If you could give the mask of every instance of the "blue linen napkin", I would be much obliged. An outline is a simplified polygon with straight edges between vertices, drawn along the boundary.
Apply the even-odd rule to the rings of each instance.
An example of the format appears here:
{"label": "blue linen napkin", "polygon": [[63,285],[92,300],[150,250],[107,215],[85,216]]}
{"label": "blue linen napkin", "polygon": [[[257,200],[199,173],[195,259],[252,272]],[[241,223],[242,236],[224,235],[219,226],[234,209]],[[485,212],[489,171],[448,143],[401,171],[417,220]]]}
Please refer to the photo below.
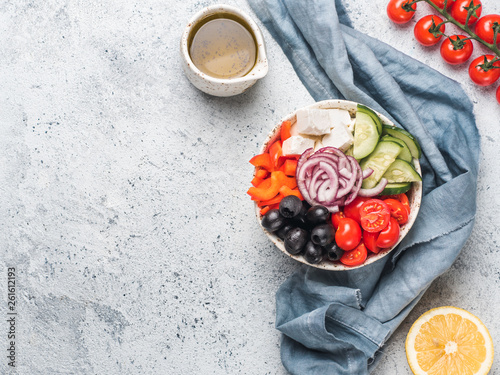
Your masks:
{"label": "blue linen napkin", "polygon": [[394,252],[381,260],[363,268],[342,272],[327,272],[304,265],[278,289],[276,326],[283,334],[281,354],[283,365],[291,374],[367,374],[375,367],[380,349],[415,305],[434,279],[447,270],[457,257],[472,230],[476,209],[476,187],[480,149],[480,138],[476,126],[471,102],[458,83],[383,43],[354,30],[341,0],[248,0],[250,6],[285,52],[301,80],[315,100],[338,98],[360,102],[379,111],[417,137],[422,147],[423,198],[419,214],[412,229]]}

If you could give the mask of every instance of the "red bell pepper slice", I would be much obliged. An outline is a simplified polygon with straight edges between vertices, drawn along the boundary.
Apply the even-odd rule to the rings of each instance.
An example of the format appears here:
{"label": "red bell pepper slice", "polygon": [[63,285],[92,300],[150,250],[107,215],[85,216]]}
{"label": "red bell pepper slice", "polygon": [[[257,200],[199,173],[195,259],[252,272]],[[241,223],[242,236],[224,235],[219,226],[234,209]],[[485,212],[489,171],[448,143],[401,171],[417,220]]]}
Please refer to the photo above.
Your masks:
{"label": "red bell pepper slice", "polygon": [[280,164],[279,165],[280,157],[283,156],[282,147],[281,141],[276,141],[270,146],[268,151],[273,165],[275,168],[279,168]]}
{"label": "red bell pepper slice", "polygon": [[250,159],[250,163],[256,167],[260,167],[265,169],[268,171],[272,171],[273,169],[273,163],[269,154],[270,153],[263,153],[253,157]]}
{"label": "red bell pepper slice", "polygon": [[254,177],[251,182],[252,185],[256,187],[260,185],[263,181],[263,179],[256,177]]}
{"label": "red bell pepper slice", "polygon": [[281,141],[283,142],[287,139],[291,137],[290,128],[291,130],[291,122],[289,121],[283,121],[283,122],[280,129],[280,133]]}
{"label": "red bell pepper slice", "polygon": [[269,174],[269,173],[266,169],[260,168],[256,170],[255,177],[262,179],[265,179]]}
{"label": "red bell pepper slice", "polygon": [[295,176],[296,172],[297,164],[297,160],[293,159],[287,159],[283,164],[280,169],[281,170],[288,176]]}
{"label": "red bell pepper slice", "polygon": [[263,216],[271,209],[270,206],[266,206],[262,208],[261,207],[260,214],[262,216]]}
{"label": "red bell pepper slice", "polygon": [[282,194],[277,193],[279,194],[275,196],[275,197],[266,201],[262,201],[258,202],[258,205],[259,207],[270,206],[274,204],[279,204],[281,201],[285,196]]}
{"label": "red bell pepper slice", "polygon": [[[252,200],[265,201],[274,198],[278,193],[280,188],[283,184],[283,177],[287,178],[282,171],[271,172],[271,177],[265,180],[257,187],[250,187],[246,193],[251,196]],[[268,187],[266,182],[266,181],[271,180]],[[263,184],[266,184],[264,187]]]}
{"label": "red bell pepper slice", "polygon": [[301,199],[301,200],[305,200],[304,199],[302,195],[298,189],[290,189],[288,186],[284,185],[280,188],[279,193],[284,196],[293,195],[294,195]]}

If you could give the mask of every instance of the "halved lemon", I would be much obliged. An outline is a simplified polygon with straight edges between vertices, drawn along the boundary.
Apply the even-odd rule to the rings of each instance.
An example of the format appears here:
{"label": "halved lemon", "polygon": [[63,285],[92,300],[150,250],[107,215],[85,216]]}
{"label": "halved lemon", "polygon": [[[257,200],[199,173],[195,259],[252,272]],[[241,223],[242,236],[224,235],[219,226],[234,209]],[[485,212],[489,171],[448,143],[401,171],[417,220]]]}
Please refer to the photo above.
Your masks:
{"label": "halved lemon", "polygon": [[494,352],[492,339],[485,325],[475,316],[466,310],[449,306],[445,306],[429,310],[417,319],[410,329],[406,341],[405,347],[408,362],[412,371],[416,375],[480,375],[487,374],[493,363]]}

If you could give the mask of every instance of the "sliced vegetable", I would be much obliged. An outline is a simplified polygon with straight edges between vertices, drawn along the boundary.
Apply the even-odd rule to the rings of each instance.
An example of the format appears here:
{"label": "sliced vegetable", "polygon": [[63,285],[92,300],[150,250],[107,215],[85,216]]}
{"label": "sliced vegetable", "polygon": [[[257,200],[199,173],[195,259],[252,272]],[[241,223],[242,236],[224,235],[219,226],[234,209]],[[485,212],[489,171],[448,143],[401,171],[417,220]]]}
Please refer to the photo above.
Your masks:
{"label": "sliced vegetable", "polygon": [[251,182],[252,185],[256,187],[260,185],[263,181],[263,179],[262,178],[254,177]]}
{"label": "sliced vegetable", "polygon": [[364,243],[360,243],[354,250],[348,251],[344,253],[340,259],[340,262],[348,266],[357,266],[362,264],[366,261],[367,255],[367,251],[366,247]]}
{"label": "sliced vegetable", "polygon": [[384,201],[377,199],[372,199],[363,203],[360,209],[360,219],[361,225],[364,230],[368,232],[378,232],[386,228],[389,222],[391,216],[389,207],[386,205]]}
{"label": "sliced vegetable", "polygon": [[369,155],[376,147],[380,136],[376,123],[370,115],[364,112],[357,111],[354,130],[354,134],[353,155],[358,161]]}
{"label": "sliced vegetable", "polygon": [[411,153],[414,158],[419,159],[421,155],[421,149],[419,144],[415,137],[411,134],[403,129],[388,125],[383,125],[383,130],[382,134],[385,135],[387,134],[394,137],[402,140],[406,143],[409,148]]}
{"label": "sliced vegetable", "polygon": [[274,168],[279,168],[280,164],[279,166],[280,157],[283,156],[282,145],[281,141],[277,140],[279,141],[274,142],[269,148],[269,153],[271,161],[271,162]]}
{"label": "sliced vegetable", "polygon": [[382,193],[382,195],[394,195],[406,193],[411,187],[411,182],[406,182],[408,183],[388,183],[384,189]]}
{"label": "sliced vegetable", "polygon": [[266,152],[265,153],[257,155],[250,159],[250,164],[251,164],[255,167],[260,167],[270,172],[273,170],[273,164],[271,160],[271,156]]}
{"label": "sliced vegetable", "polygon": [[287,159],[283,164],[280,169],[288,176],[294,176],[296,175],[297,161],[298,160],[292,159]]}
{"label": "sliced vegetable", "polygon": [[379,234],[379,232],[372,232],[364,231],[363,234],[363,242],[365,245],[367,249],[376,254],[380,252],[381,248],[376,245],[376,242],[378,238]]}
{"label": "sliced vegetable", "polygon": [[383,177],[386,178],[389,183],[402,183],[407,182],[422,181],[421,177],[419,174],[411,164],[403,160],[397,159],[390,166],[384,174]]}
{"label": "sliced vegetable", "polygon": [[408,213],[406,208],[399,200],[393,199],[385,199],[384,202],[388,206],[390,211],[390,215],[397,220],[398,224],[401,225],[405,224],[408,220]]}
{"label": "sliced vegetable", "polygon": [[292,189],[285,185],[284,185],[279,189],[279,193],[286,197],[287,196],[292,195],[297,197],[301,200],[305,200],[304,199],[298,188],[296,188]]}
{"label": "sliced vegetable", "polygon": [[379,135],[383,134],[382,133],[382,122],[378,115],[372,110],[369,108],[361,104],[357,104],[357,111],[360,112],[364,113],[370,116],[376,124]]}
{"label": "sliced vegetable", "polygon": [[289,121],[283,121],[281,125],[280,132],[281,143],[282,142],[283,142],[289,138],[290,138],[291,134],[290,132],[291,126],[291,122]]}
{"label": "sliced vegetable", "polygon": [[296,180],[300,191],[305,199],[311,206],[318,205],[326,206],[331,213],[339,211],[339,206],[350,203],[356,196],[362,184],[362,172],[360,166],[354,158],[345,155],[340,150],[333,147],[324,147],[314,153],[311,149],[305,151],[298,161],[296,173]]}
{"label": "sliced vegetable", "polygon": [[384,135],[381,139],[381,140],[386,141],[390,141],[395,142],[401,145],[403,148],[397,158],[397,159],[401,159],[406,161],[412,164],[413,158],[409,148],[403,140],[393,137],[389,135]]}
{"label": "sliced vegetable", "polygon": [[360,211],[359,211],[364,202],[365,202],[370,198],[368,198],[357,196],[352,202],[344,207],[343,212],[344,217],[346,217],[350,218],[354,220],[358,223],[361,223]]}
{"label": "sliced vegetable", "polygon": [[388,182],[386,178],[383,177],[378,183],[375,187],[368,189],[360,189],[358,193],[358,196],[365,197],[373,197],[378,195],[382,193],[386,186]]}
{"label": "sliced vegetable", "polygon": [[258,187],[250,187],[247,192],[252,198],[252,200],[265,201],[269,200],[275,197],[278,193],[280,188],[285,185],[293,189],[296,185],[295,179],[287,177],[283,172],[279,171],[273,171],[271,174],[269,186],[262,186],[268,179],[264,180]]}
{"label": "sliced vegetable", "polygon": [[391,164],[393,163],[403,148],[398,143],[387,141],[380,141],[373,152],[368,157],[361,161],[360,165],[362,169],[370,168],[374,170],[373,174],[364,180],[362,186],[365,189],[369,189],[375,187]]}

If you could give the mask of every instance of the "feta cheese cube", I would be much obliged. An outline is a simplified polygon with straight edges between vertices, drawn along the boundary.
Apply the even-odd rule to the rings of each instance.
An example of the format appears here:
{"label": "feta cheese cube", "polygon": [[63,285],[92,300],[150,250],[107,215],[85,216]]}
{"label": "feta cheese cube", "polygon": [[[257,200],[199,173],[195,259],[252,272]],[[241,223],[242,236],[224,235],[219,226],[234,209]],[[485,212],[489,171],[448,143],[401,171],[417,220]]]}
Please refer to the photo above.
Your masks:
{"label": "feta cheese cube", "polygon": [[327,110],[330,111],[330,116],[332,123],[331,127],[335,127],[341,125],[348,127],[349,127],[352,121],[351,117],[348,111],[347,110],[339,109],[331,109]]}
{"label": "feta cheese cube", "polygon": [[297,121],[296,126],[297,130],[300,134],[311,135],[321,135],[329,133],[333,123],[330,117],[330,111],[322,109],[301,109],[296,112]]}
{"label": "feta cheese cube", "polygon": [[335,147],[339,149],[344,152],[353,144],[354,140],[353,136],[350,130],[344,125],[338,125],[333,128],[330,133],[323,136],[320,143],[316,146],[325,147],[329,147],[327,146]]}
{"label": "feta cheese cube", "polygon": [[283,155],[298,154],[302,154],[306,150],[310,148],[314,148],[315,140],[313,139],[300,136],[292,136],[285,140],[282,145],[282,149]]}

